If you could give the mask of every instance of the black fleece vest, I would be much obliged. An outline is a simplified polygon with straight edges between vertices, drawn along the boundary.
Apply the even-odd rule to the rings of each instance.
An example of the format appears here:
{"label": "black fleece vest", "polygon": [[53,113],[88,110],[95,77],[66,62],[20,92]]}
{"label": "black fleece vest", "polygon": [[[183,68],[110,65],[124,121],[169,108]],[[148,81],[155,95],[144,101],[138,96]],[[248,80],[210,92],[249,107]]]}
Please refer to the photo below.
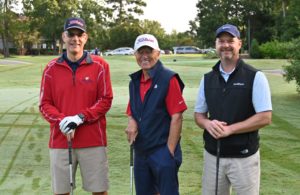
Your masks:
{"label": "black fleece vest", "polygon": [[[213,68],[213,70],[205,75],[204,87],[206,100],[208,107],[209,118],[227,122],[228,125],[245,120],[255,114],[255,111],[252,102],[252,92],[255,75],[258,71],[240,59],[236,68],[229,77],[226,83],[219,70],[220,61]],[[246,157],[255,153],[259,147],[259,139],[258,130],[249,133],[237,134],[224,138],[220,139],[220,157]],[[204,131],[205,148],[210,154],[216,155],[217,141],[206,131]]]}
{"label": "black fleece vest", "polygon": [[135,152],[142,154],[149,154],[159,147],[166,144],[168,139],[170,127],[171,117],[168,113],[165,101],[167,94],[169,86],[170,79],[175,75],[183,91],[184,85],[179,76],[174,72],[166,68],[165,68],[159,60],[152,70],[149,71],[149,74],[152,79],[152,84],[150,88],[147,92],[145,96],[143,103],[140,96],[140,81],[142,74],[141,70],[137,72],[130,75],[131,79],[129,86],[130,102],[132,117],[137,121],[138,125],[138,134],[136,140],[134,144]]}

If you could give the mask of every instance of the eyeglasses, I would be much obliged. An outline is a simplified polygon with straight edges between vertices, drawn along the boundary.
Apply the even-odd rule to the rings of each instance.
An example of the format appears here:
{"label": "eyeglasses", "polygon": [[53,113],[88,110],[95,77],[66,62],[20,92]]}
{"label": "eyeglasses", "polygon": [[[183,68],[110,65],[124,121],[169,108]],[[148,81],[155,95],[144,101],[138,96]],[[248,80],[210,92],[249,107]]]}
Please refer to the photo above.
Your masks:
{"label": "eyeglasses", "polygon": [[82,37],[84,34],[84,32],[75,32],[77,33],[73,32],[66,31],[67,36],[70,38],[75,37],[73,36]]}

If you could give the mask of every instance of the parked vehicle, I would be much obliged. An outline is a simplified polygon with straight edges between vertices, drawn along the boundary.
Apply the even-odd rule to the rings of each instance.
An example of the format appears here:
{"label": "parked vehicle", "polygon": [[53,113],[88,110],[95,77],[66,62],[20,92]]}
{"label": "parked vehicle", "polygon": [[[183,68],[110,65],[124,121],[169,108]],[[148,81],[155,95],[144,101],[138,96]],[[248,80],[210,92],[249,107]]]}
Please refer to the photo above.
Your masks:
{"label": "parked vehicle", "polygon": [[174,53],[170,50],[164,50],[165,52],[165,54],[171,54]]}
{"label": "parked vehicle", "polygon": [[121,47],[113,50],[109,50],[105,52],[104,53],[105,56],[116,55],[132,55],[134,54],[134,50],[132,48],[128,47]]}
{"label": "parked vehicle", "polygon": [[[93,50],[89,50],[88,52],[93,55],[96,55],[95,53],[95,49],[91,49]],[[98,55],[102,56],[102,52],[100,51],[98,51],[98,52],[97,56]]]}
{"label": "parked vehicle", "polygon": [[180,48],[179,46],[176,50],[176,53],[179,54],[198,54],[202,53],[200,49],[198,47],[192,46],[181,46]]}

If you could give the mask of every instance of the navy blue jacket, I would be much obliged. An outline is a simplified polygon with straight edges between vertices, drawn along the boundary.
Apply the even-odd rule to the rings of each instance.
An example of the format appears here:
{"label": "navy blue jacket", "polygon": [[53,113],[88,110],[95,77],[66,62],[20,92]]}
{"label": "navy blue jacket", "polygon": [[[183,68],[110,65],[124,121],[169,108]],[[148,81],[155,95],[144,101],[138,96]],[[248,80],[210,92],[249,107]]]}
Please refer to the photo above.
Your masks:
{"label": "navy blue jacket", "polygon": [[170,127],[171,117],[168,112],[165,101],[168,91],[170,79],[174,76],[176,76],[182,91],[184,87],[184,84],[180,78],[178,74],[164,67],[159,60],[156,65],[149,72],[152,82],[150,89],[146,92],[143,103],[140,96],[140,82],[142,74],[142,69],[130,75],[131,79],[129,85],[130,103],[130,107],[132,116],[136,121],[138,125],[138,134],[136,140],[134,144],[135,152],[139,153],[148,154],[152,152],[156,149],[163,145],[166,145],[168,139]]}

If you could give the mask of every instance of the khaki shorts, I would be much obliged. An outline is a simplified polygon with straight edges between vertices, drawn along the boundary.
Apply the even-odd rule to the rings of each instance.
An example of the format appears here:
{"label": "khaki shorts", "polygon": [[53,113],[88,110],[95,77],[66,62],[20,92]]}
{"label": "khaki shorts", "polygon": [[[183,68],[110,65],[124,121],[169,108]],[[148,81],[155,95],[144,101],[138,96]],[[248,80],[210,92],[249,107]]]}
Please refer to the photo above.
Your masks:
{"label": "khaki shorts", "polygon": [[[231,194],[231,187],[236,195],[259,195],[260,177],[260,154],[258,150],[256,153],[248,157],[242,158],[220,158],[219,164],[218,187],[218,195],[227,195]],[[215,194],[216,174],[216,157],[204,150],[204,167],[202,179],[202,195],[208,195]]]}
{"label": "khaki shorts", "polygon": [[[77,166],[79,164],[82,182],[83,189],[89,192],[103,192],[108,190],[108,164],[106,151],[106,147],[91,147],[89,148],[73,149],[72,152],[73,178],[73,185],[75,188],[75,182]],[[70,192],[70,175],[69,156],[68,149],[50,149],[50,165],[52,180],[52,189],[55,194],[62,194]]]}

